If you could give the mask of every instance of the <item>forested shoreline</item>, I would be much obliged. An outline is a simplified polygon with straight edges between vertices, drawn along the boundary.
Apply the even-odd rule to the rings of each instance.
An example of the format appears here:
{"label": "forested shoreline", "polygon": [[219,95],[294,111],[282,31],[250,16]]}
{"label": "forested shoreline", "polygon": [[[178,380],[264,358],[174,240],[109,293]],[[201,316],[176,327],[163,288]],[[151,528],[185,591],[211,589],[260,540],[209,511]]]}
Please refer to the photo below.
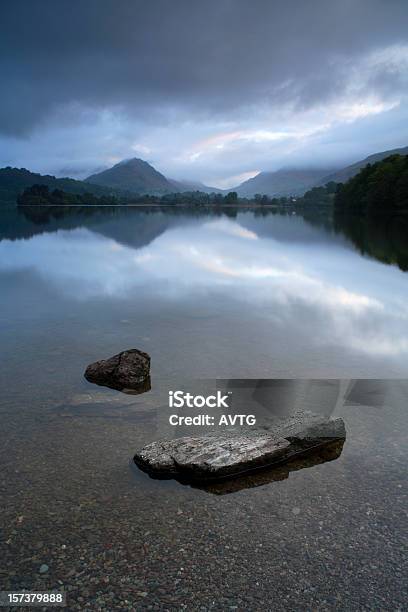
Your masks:
{"label": "forested shoreline", "polygon": [[408,213],[408,156],[392,155],[383,160],[366,166],[355,176],[343,184],[339,184],[334,200],[335,215],[344,214],[351,214],[364,217],[391,216]]}
{"label": "forested shoreline", "polygon": [[27,187],[17,198],[17,206],[85,206],[148,205],[170,206],[174,205],[217,206],[229,205],[236,206],[270,206],[278,208],[297,208],[303,210],[314,208],[321,208],[333,211],[335,215],[356,215],[360,217],[394,216],[401,214],[408,214],[408,157],[396,154],[376,163],[367,165],[356,175],[343,184],[331,181],[324,186],[316,186],[309,190],[301,197],[271,197],[265,194],[257,194],[252,198],[242,198],[234,191],[225,194],[196,191],[158,195],[148,195],[128,194],[121,197],[115,194],[109,195],[96,195],[91,192],[73,193],[58,189],[51,190],[47,184],[35,184]]}

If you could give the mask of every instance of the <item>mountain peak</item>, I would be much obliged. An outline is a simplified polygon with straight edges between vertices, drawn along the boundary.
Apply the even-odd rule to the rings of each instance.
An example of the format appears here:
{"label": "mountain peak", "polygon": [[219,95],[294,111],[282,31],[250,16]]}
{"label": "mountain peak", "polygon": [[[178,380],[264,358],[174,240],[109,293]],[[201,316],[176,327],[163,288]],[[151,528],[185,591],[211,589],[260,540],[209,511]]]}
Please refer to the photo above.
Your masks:
{"label": "mountain peak", "polygon": [[112,167],[114,168],[120,166],[124,166],[128,165],[133,166],[138,166],[140,165],[153,167],[146,161],[140,158],[135,157],[131,158],[126,158],[120,161]]}
{"label": "mountain peak", "polygon": [[171,182],[146,161],[135,157],[136,158],[125,159],[119,162],[112,167],[108,169],[90,176],[86,180],[87,182],[115,188],[119,188],[141,194],[151,193],[152,194],[161,194],[174,191],[174,188]]}

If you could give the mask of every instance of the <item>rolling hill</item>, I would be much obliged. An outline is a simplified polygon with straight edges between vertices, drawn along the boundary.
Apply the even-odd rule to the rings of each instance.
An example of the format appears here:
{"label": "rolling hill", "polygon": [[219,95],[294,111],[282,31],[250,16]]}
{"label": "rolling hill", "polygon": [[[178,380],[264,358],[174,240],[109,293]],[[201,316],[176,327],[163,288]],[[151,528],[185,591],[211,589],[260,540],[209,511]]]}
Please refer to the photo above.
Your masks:
{"label": "rolling hill", "polygon": [[206,193],[224,193],[224,190],[214,187],[208,186],[203,183],[199,182],[184,180],[176,181],[178,180],[169,179],[173,185],[175,191],[179,192],[194,191],[198,191]]}
{"label": "rolling hill", "polygon": [[109,187],[97,185],[91,185],[86,182],[77,180],[70,178],[57,178],[51,175],[42,175],[38,173],[34,173],[24,168],[17,168],[8,167],[0,169],[0,204],[2,207],[7,206],[15,206],[17,197],[27,188],[35,184],[47,185],[51,190],[56,189],[75,194],[82,194],[91,192],[95,195],[99,196],[108,195],[114,195],[118,197],[129,196],[129,193],[121,190],[115,190]]}
{"label": "rolling hill", "polygon": [[236,191],[240,197],[253,197],[256,193],[269,195],[273,197],[296,196],[302,196],[307,190],[316,185],[323,176],[327,175],[330,170],[324,169],[282,169],[274,172],[262,172],[250,179],[242,183],[230,191]]}

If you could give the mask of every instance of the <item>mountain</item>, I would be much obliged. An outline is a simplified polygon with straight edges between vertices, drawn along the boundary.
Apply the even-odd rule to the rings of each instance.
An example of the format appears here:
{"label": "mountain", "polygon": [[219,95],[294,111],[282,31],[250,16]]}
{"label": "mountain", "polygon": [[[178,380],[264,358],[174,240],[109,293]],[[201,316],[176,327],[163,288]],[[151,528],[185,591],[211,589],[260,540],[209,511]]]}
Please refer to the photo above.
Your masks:
{"label": "mountain", "polygon": [[262,172],[250,179],[240,184],[238,187],[231,189],[231,191],[236,191],[240,197],[253,197],[256,193],[269,195],[273,197],[296,196],[302,196],[307,190],[316,185],[321,178],[328,174],[329,170],[325,169],[282,169],[274,172]]}
{"label": "mountain", "polygon": [[200,191],[208,193],[216,192],[220,192],[221,190],[207,186],[202,183],[187,181],[178,181],[165,176],[144,160],[137,158],[133,158],[128,160],[124,160],[107,170],[96,173],[87,178],[86,181],[95,184],[108,186],[123,189],[140,194],[150,194],[159,195],[170,193],[193,191]]}
{"label": "mountain", "polygon": [[108,195],[114,195],[118,197],[128,196],[129,194],[123,191],[97,185],[90,185],[89,183],[69,178],[57,178],[51,175],[42,175],[38,173],[34,173],[24,168],[17,168],[8,167],[0,169],[0,204],[2,207],[7,206],[15,206],[17,198],[25,189],[35,184],[47,185],[50,189],[59,189],[66,192],[76,194],[82,194],[91,192],[95,195],[99,196]]}
{"label": "mountain", "polygon": [[223,190],[218,188],[205,185],[204,183],[185,180],[177,181],[178,180],[169,179],[172,184],[173,184],[174,188],[177,192],[196,191],[207,193],[223,193]]}
{"label": "mountain", "polygon": [[109,169],[92,175],[85,180],[89,183],[121,189],[140,194],[153,194],[157,195],[176,191],[175,190],[173,183],[151,165],[145,161],[137,158],[133,158],[128,160],[123,160]]}
{"label": "mountain", "polygon": [[363,168],[368,164],[373,164],[380,161],[393,154],[408,155],[408,147],[402,147],[370,155],[364,159],[344,168],[343,169],[325,176],[319,181],[318,185],[323,185],[331,181],[343,183],[356,175]]}

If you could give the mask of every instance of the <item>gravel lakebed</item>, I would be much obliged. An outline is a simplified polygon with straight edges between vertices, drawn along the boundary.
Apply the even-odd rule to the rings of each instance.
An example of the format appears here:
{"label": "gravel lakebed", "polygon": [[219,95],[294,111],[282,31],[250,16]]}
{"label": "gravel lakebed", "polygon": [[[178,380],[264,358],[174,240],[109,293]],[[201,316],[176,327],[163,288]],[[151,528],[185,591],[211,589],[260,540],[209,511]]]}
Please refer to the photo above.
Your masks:
{"label": "gravel lakebed", "polygon": [[135,451],[157,436],[155,411],[147,396],[124,396],[109,390],[81,389],[58,402],[47,396],[28,405],[22,401],[23,392],[12,394],[2,406],[2,427],[0,489],[2,499],[0,584],[3,591],[65,589],[68,610],[401,610],[406,609],[403,532],[406,525],[406,413],[407,385],[395,382],[395,404],[380,409],[360,406],[343,407],[341,415],[347,426],[347,439],[340,457],[332,461],[291,472],[287,478],[221,496],[170,481],[154,480],[131,465]]}

